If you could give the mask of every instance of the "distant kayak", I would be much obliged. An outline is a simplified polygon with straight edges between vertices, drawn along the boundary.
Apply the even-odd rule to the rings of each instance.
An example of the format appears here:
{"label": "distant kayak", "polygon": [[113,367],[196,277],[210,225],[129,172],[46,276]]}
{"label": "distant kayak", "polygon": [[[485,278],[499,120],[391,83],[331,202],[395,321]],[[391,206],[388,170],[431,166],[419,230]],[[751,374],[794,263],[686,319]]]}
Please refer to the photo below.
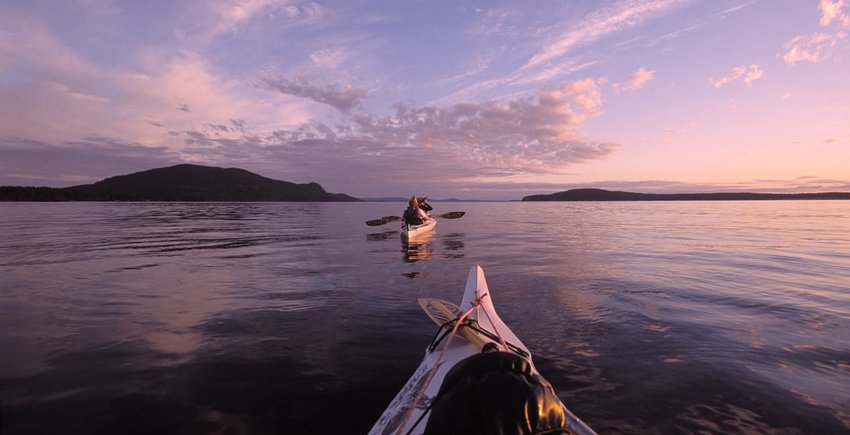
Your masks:
{"label": "distant kayak", "polygon": [[505,433],[530,434],[538,433],[557,434],[595,434],[592,430],[561,403],[551,386],[534,367],[530,351],[502,321],[497,314],[481,267],[475,264],[470,270],[460,306],[440,299],[420,299],[419,303],[431,319],[440,326],[421,363],[369,432],[373,435],[400,434]]}
{"label": "distant kayak", "polygon": [[424,235],[432,232],[435,228],[437,223],[436,219],[432,218],[422,224],[418,225],[403,225],[401,232],[401,239],[404,241],[408,241],[413,240]]}

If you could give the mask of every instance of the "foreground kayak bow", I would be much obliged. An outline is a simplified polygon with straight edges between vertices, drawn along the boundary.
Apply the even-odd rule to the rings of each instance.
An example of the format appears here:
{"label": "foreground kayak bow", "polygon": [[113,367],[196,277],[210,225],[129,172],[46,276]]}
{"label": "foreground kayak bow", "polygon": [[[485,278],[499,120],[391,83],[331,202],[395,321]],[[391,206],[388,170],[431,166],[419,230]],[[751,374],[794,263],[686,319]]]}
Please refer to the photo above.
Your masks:
{"label": "foreground kayak bow", "polygon": [[429,316],[440,328],[419,366],[373,427],[369,434],[449,434],[453,433],[594,434],[592,430],[561,403],[551,386],[536,370],[529,350],[503,322],[496,312],[481,268],[476,265],[471,268],[460,306],[438,299],[421,299],[420,304]]}

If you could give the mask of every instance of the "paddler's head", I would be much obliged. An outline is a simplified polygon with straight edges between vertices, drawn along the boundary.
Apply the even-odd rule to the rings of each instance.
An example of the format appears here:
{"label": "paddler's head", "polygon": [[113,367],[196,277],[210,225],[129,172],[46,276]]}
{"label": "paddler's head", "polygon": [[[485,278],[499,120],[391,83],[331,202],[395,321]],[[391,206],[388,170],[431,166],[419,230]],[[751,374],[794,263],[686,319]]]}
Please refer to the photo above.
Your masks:
{"label": "paddler's head", "polygon": [[409,204],[412,207],[418,207],[418,201],[416,197],[414,196],[410,199]]}

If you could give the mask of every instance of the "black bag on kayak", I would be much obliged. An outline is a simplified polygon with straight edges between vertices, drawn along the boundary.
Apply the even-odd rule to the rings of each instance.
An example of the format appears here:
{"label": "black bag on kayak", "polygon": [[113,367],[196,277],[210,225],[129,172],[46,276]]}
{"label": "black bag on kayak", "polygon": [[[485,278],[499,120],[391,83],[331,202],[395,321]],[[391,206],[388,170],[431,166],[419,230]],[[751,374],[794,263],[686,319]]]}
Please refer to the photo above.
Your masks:
{"label": "black bag on kayak", "polygon": [[448,372],[434,401],[425,431],[425,435],[478,434],[567,434],[567,420],[564,406],[549,383],[537,375],[532,374],[529,362],[520,356],[507,352],[478,353],[461,361]]}

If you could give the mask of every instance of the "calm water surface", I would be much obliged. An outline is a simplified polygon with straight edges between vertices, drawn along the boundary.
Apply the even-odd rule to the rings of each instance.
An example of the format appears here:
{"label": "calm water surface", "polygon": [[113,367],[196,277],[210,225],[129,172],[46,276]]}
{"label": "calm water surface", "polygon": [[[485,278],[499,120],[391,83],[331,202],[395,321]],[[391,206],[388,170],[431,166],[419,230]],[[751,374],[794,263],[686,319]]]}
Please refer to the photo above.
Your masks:
{"label": "calm water surface", "polygon": [[402,246],[396,223],[367,228],[365,220],[401,213],[404,203],[298,204],[0,203],[0,431],[4,434],[59,433],[300,434],[365,433],[418,364],[435,329],[416,304],[419,296],[459,300],[469,266],[481,263],[500,314],[534,353],[537,365],[573,411],[602,433],[850,433],[850,201],[581,203],[436,203],[436,212],[467,210],[464,219],[441,220],[434,236],[420,244]]}

